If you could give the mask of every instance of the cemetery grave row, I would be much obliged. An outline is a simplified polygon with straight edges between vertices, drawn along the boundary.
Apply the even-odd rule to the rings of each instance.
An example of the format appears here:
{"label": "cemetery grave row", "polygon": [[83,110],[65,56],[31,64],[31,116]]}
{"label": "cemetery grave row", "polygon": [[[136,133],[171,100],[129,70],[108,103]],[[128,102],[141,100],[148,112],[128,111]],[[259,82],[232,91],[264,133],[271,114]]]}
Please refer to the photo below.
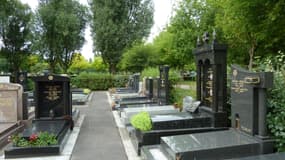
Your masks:
{"label": "cemetery grave row", "polygon": [[[266,93],[267,89],[272,87],[273,83],[273,74],[270,72],[250,72],[235,65],[232,66],[231,97],[232,101],[231,112],[231,116],[225,112],[226,102],[226,46],[218,43],[214,35],[212,43],[209,42],[209,34],[204,34],[204,44],[198,43],[197,47],[193,52],[195,56],[197,68],[197,75],[196,79],[197,85],[197,100],[202,103],[186,110],[182,113],[176,112],[169,106],[138,106],[135,108],[125,108],[121,111],[122,119],[130,136],[132,142],[138,153],[144,159],[150,160],[161,159],[185,160],[192,159],[226,159],[248,157],[243,159],[269,159],[273,157],[284,159],[284,154],[271,154],[263,156],[262,154],[273,153],[274,140],[268,136],[266,125],[266,115],[267,111],[266,102]],[[142,131],[138,129],[131,129],[130,122],[131,116],[142,111],[150,112],[149,113],[153,129],[149,131]],[[231,123],[227,123],[230,116]],[[229,124],[232,128],[227,128]],[[191,117],[190,120],[185,117]]]}

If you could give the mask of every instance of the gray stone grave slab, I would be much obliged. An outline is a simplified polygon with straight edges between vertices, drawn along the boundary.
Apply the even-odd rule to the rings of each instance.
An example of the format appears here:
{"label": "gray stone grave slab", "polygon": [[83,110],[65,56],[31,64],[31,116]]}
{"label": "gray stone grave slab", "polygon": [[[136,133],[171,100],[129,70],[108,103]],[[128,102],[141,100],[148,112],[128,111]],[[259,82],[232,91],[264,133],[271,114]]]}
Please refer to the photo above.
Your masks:
{"label": "gray stone grave slab", "polygon": [[0,83],[0,123],[14,123],[20,120],[23,120],[23,116],[22,99],[23,90],[22,86],[18,84],[6,83]]}

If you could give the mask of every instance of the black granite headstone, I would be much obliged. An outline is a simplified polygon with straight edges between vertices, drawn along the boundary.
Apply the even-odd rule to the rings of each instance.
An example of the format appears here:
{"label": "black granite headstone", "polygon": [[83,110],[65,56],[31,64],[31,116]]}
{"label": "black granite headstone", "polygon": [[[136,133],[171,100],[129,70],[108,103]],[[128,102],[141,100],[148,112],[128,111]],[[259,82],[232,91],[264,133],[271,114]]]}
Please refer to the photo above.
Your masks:
{"label": "black granite headstone", "polygon": [[213,127],[223,127],[227,126],[227,121],[225,120],[227,116],[225,111],[227,95],[226,94],[226,68],[227,64],[226,60],[227,54],[227,49],[226,45],[217,43],[215,37],[213,37],[213,42],[209,44],[209,38],[207,33],[204,37],[205,40],[203,44],[198,43],[197,48],[193,50],[196,62],[197,72],[197,76],[196,80],[197,84],[197,100],[201,101],[201,104],[199,108],[201,112],[208,112],[213,118]]}
{"label": "black granite headstone", "polygon": [[35,100],[35,117],[38,118],[42,118],[53,117],[51,118],[62,117],[67,115],[71,116],[72,109],[71,98],[70,85],[70,81],[68,77],[52,75],[49,75],[45,76],[34,77],[35,85],[35,94],[34,92]]}
{"label": "black granite headstone", "polygon": [[146,78],[145,93],[146,97],[151,98],[149,99],[153,98],[153,80],[150,76],[149,78]]}
{"label": "black granite headstone", "polygon": [[169,100],[169,91],[170,87],[169,80],[169,66],[165,65],[163,66],[159,66],[159,75],[160,73],[159,80],[157,85],[158,87],[158,96],[159,104],[162,105],[166,105],[170,103]]}
{"label": "black granite headstone", "polygon": [[241,67],[234,65],[233,64],[232,69],[231,97],[232,107],[231,111],[232,113],[232,127],[240,130],[248,134],[253,135],[258,135],[262,137],[267,137],[266,124],[266,119],[265,121],[267,111],[266,110],[266,90],[273,86],[273,72],[250,72],[241,68]]}

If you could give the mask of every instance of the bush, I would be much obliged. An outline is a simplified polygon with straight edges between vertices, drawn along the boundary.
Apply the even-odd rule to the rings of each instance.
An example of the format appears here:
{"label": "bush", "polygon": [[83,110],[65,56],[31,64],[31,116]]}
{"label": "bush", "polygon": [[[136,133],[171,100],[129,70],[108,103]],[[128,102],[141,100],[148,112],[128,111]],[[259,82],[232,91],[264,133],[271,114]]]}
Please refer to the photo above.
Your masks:
{"label": "bush", "polygon": [[276,141],[276,148],[280,151],[285,151],[285,101],[285,92],[284,88],[285,84],[285,80],[284,75],[283,75],[279,73],[275,73],[274,78],[274,86],[269,95],[269,112],[267,116],[267,121],[269,129]]}
{"label": "bush", "polygon": [[126,82],[127,83],[129,76],[127,75],[113,75],[106,73],[88,73],[84,72],[78,75],[78,76],[71,78],[71,82],[74,87],[83,88],[88,88],[92,90],[106,90],[113,87],[125,87]]}
{"label": "bush", "polygon": [[152,129],[152,125],[149,113],[144,111],[142,112],[141,112],[131,117],[131,124],[133,127],[142,131],[148,131]]}

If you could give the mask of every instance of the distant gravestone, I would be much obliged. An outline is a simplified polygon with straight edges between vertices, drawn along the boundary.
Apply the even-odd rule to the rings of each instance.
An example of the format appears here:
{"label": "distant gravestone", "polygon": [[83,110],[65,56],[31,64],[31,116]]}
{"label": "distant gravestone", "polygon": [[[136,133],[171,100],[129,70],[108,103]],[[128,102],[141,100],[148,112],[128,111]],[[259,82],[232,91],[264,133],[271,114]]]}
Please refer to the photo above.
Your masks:
{"label": "distant gravestone", "polygon": [[252,72],[245,70],[238,66],[234,65],[232,67],[232,82],[231,86],[232,120],[232,127],[240,130],[248,134],[253,135],[257,135],[261,137],[267,136],[266,125],[266,116],[267,112],[266,101],[267,101],[266,94],[266,90],[273,86],[273,72]]}
{"label": "distant gravestone", "polygon": [[72,108],[71,99],[70,84],[70,80],[68,77],[62,76],[50,75],[48,75],[44,76],[34,77],[35,85],[35,117],[38,118],[45,118],[50,117],[54,118],[58,117],[62,117],[66,115],[70,115],[71,117]]}
{"label": "distant gravestone", "polygon": [[162,66],[159,66],[159,77],[157,86],[158,88],[158,96],[159,104],[162,105],[166,105],[170,103],[169,100],[169,86],[170,88],[169,79],[169,71],[170,67],[166,65]]}
{"label": "distant gravestone", "polygon": [[0,83],[0,123],[11,123],[16,122],[23,119],[22,108],[22,98],[23,90],[22,86],[18,84],[6,83]]}

